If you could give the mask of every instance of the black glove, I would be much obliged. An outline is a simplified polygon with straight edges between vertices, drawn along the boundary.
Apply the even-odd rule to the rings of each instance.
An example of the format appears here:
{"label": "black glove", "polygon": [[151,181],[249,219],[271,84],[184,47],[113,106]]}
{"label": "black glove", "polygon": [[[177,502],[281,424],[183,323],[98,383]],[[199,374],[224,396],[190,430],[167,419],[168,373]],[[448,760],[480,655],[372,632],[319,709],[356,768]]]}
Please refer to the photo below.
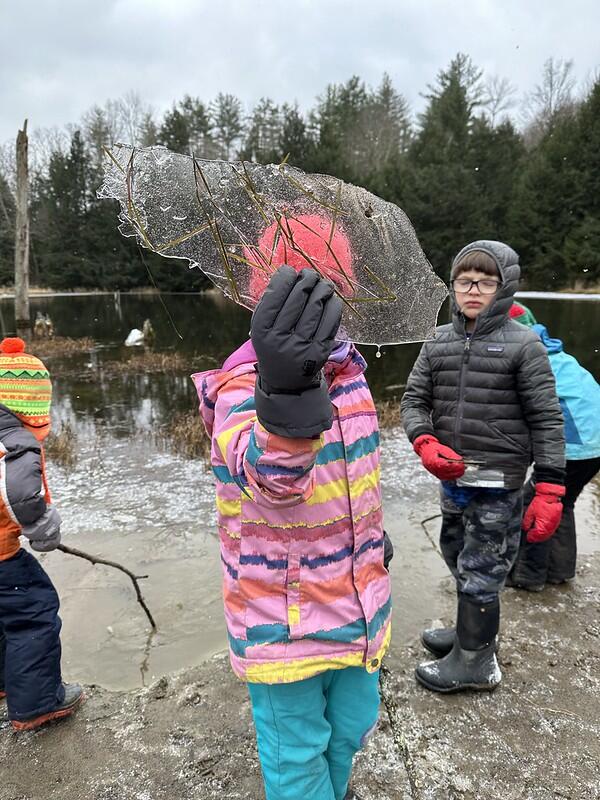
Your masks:
{"label": "black glove", "polygon": [[258,376],[255,393],[257,415],[265,428],[273,433],[293,438],[315,436],[332,426],[332,411],[326,383],[321,371],[331,352],[341,317],[342,303],[334,293],[333,285],[320,277],[315,271],[306,269],[298,273],[291,267],[283,265],[273,276],[253,314],[251,326],[251,336],[258,360]]}
{"label": "black glove", "polygon": [[384,529],[383,533],[384,541],[384,567],[389,570],[389,565],[394,555],[394,549],[391,541],[386,531]]}

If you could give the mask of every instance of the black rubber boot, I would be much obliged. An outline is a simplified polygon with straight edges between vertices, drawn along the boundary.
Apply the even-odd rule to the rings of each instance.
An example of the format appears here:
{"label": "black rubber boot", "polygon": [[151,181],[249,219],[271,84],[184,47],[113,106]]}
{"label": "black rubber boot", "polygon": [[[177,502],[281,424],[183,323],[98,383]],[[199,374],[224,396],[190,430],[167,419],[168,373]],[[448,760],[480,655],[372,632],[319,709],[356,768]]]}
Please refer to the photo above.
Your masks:
{"label": "black rubber boot", "polygon": [[448,654],[452,649],[456,633],[456,629],[452,627],[446,628],[435,628],[425,629],[421,634],[421,641],[424,647],[438,659]]}
{"label": "black rubber boot", "polygon": [[351,789],[349,788],[344,798],[344,800],[362,800],[362,797],[360,796],[355,792]]}
{"label": "black rubber boot", "polygon": [[526,533],[522,532],[521,544],[516,561],[506,580],[505,586],[514,588],[518,588],[533,592],[541,592],[545,587],[547,576],[551,544],[549,540],[537,543],[530,543],[526,541]]}
{"label": "black rubber boot", "polygon": [[563,512],[560,524],[550,540],[550,554],[548,566],[547,583],[554,584],[563,583],[574,578],[576,573],[577,551],[574,509],[570,507],[563,507]]}
{"label": "black rubber boot", "polygon": [[428,689],[445,694],[469,689],[491,691],[501,682],[501,673],[496,656],[496,637],[499,627],[499,601],[486,604],[476,603],[460,595],[456,633],[451,651],[440,660],[427,662],[418,666],[415,673],[417,680]]}

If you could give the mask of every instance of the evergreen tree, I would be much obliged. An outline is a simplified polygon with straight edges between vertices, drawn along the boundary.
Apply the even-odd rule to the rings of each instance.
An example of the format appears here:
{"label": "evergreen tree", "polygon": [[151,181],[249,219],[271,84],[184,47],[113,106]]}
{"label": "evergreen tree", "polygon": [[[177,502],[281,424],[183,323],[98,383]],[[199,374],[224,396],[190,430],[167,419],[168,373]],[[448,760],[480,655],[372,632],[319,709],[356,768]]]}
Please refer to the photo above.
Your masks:
{"label": "evergreen tree", "polygon": [[308,132],[307,126],[297,106],[285,104],[282,107],[282,118],[280,134],[278,144],[278,161],[288,157],[288,163],[302,169],[307,170],[309,165],[314,158],[313,154],[314,148],[314,143]]}
{"label": "evergreen tree", "polygon": [[[216,154],[216,147],[212,132],[212,125],[209,112],[205,104],[197,98],[187,95],[165,115],[157,136],[158,142],[173,151],[187,155],[192,153],[199,158],[214,158]],[[152,130],[144,129],[145,135],[152,134]]]}
{"label": "evergreen tree", "polygon": [[310,166],[311,170],[333,175],[355,183],[360,181],[360,176],[365,167],[365,157],[364,138],[362,132],[362,119],[368,103],[368,95],[364,83],[354,76],[344,84],[328,86],[323,97],[319,98],[317,108],[311,115],[311,121],[315,134],[315,147]]}
{"label": "evergreen tree", "polygon": [[447,69],[438,73],[437,84],[430,88],[429,103],[420,120],[420,128],[409,151],[404,185],[396,192],[404,199],[405,209],[414,224],[426,252],[438,274],[446,279],[452,256],[468,241],[478,238],[483,234],[485,218],[473,156],[473,132],[476,122],[475,111],[481,102],[480,73],[466,55],[458,54]]}
{"label": "evergreen tree", "polygon": [[88,193],[88,161],[83,140],[79,130],[72,135],[69,152],[65,154],[58,151],[51,156],[47,176],[37,180],[36,202],[32,204],[33,219],[32,240],[39,255],[40,282],[55,288],[69,288],[92,287],[101,285],[100,276],[94,273],[86,263],[84,246]]}
{"label": "evergreen tree", "polygon": [[151,112],[147,112],[143,117],[141,124],[140,135],[140,146],[143,147],[153,146],[159,143],[159,130],[157,125]]}
{"label": "evergreen tree", "polygon": [[573,155],[577,171],[576,181],[578,202],[576,207],[574,224],[566,234],[564,249],[564,255],[567,279],[570,285],[598,285],[600,281],[600,77],[592,87],[588,96],[577,112],[577,135],[575,151]]}
{"label": "evergreen tree", "polygon": [[279,147],[282,131],[281,125],[282,121],[280,108],[267,98],[262,98],[256,105],[250,118],[244,143],[239,155],[241,159],[266,164],[279,161],[280,152]]}
{"label": "evergreen tree", "polygon": [[234,147],[240,140],[244,130],[241,102],[234,95],[219,93],[210,108],[215,140],[217,147],[218,157],[228,161],[234,154]]}
{"label": "evergreen tree", "polygon": [[7,181],[4,176],[0,172],[0,286],[11,285],[14,283],[14,259],[15,223],[15,209],[14,200]]}
{"label": "evergreen tree", "polygon": [[171,110],[166,112],[158,133],[158,142],[171,150],[178,153],[189,154],[191,134],[188,121],[186,117],[178,107],[174,106]]}
{"label": "evergreen tree", "polygon": [[479,236],[483,238],[506,240],[510,241],[509,213],[514,199],[514,187],[523,165],[525,154],[525,148],[521,137],[508,119],[494,128],[489,118],[482,116],[475,120],[472,130],[468,165],[473,171],[480,204],[481,230]]}
{"label": "evergreen tree", "polygon": [[508,215],[512,241],[520,255],[523,269],[523,277],[528,287],[541,286],[548,288],[557,288],[568,283],[564,249],[564,241],[581,217],[582,201],[577,136],[578,130],[576,113],[560,114],[536,147],[529,151],[515,186],[515,196]]}

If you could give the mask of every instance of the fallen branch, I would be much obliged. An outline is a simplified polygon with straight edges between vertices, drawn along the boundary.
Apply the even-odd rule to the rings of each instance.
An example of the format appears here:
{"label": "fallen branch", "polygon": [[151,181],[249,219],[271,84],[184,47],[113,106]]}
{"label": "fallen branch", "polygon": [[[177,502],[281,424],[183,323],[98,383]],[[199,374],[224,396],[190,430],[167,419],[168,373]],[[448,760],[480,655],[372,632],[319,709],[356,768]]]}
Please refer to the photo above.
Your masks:
{"label": "fallen branch", "polygon": [[135,575],[129,570],[118,563],[94,556],[80,550],[60,544],[57,549],[67,554],[75,556],[88,561],[94,565],[99,564],[105,565],[121,571],[128,575],[134,586],[138,602],[142,607],[153,629],[157,628],[155,621],[145,601],[140,589],[138,581],[147,578],[147,575]]}
{"label": "fallen branch", "polygon": [[426,523],[430,522],[441,517],[443,515],[439,513],[424,519],[420,521],[420,525],[421,525],[426,535],[433,547],[440,556],[442,555],[438,545],[431,536],[428,530],[427,531]]}
{"label": "fallen branch", "polygon": [[382,700],[388,716],[394,742],[403,762],[410,787],[412,800],[423,800],[417,768],[403,732],[398,727],[398,711],[394,691],[391,685],[391,674],[386,665],[382,665],[380,672],[380,689]]}
{"label": "fallen branch", "polygon": [[567,716],[578,720],[585,723],[589,722],[578,714],[562,709],[554,708],[546,706],[541,706],[527,698],[519,694],[514,688],[510,690],[521,700],[525,702],[537,711],[543,716],[542,712],[547,712],[553,714]]}

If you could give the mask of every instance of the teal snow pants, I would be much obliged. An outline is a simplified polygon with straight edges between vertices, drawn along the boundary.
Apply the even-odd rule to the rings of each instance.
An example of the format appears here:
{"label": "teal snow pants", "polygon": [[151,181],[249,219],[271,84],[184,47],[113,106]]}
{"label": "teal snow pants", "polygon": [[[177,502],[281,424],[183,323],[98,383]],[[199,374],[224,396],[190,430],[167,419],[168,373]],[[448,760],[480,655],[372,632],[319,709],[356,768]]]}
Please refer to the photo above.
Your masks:
{"label": "teal snow pants", "polygon": [[311,678],[286,684],[248,684],[257,736],[257,741],[267,800],[343,800],[347,790],[354,756],[377,723],[379,705],[378,680],[379,672],[369,673],[363,668],[349,667],[343,669],[327,671]]}

